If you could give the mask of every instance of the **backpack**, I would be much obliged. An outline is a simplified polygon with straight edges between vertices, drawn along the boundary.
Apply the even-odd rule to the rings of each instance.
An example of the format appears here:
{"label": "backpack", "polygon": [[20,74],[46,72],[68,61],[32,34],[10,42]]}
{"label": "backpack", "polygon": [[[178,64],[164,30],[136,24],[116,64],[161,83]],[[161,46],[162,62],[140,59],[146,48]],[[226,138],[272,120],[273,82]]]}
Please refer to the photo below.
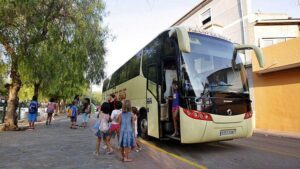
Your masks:
{"label": "backpack", "polygon": [[35,101],[31,101],[29,105],[29,112],[30,114],[34,114],[37,113],[38,107],[36,102]]}
{"label": "backpack", "polygon": [[67,109],[67,117],[72,117],[72,109],[73,108],[69,107]]}
{"label": "backpack", "polygon": [[99,129],[100,131],[105,133],[108,132],[109,128],[109,125],[107,119],[105,119],[103,114],[101,114],[100,118],[100,122]]}
{"label": "backpack", "polygon": [[48,104],[47,113],[54,113],[55,106],[54,103],[51,102]]}

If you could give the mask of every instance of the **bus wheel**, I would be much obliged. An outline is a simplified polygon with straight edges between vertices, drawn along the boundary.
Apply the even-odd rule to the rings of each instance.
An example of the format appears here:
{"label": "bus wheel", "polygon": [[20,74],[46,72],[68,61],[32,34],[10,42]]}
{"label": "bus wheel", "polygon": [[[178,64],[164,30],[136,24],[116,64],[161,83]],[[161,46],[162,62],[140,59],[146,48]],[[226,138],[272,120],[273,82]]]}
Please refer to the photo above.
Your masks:
{"label": "bus wheel", "polygon": [[147,139],[148,137],[148,126],[147,117],[142,117],[144,118],[141,118],[140,122],[141,136],[143,139]]}

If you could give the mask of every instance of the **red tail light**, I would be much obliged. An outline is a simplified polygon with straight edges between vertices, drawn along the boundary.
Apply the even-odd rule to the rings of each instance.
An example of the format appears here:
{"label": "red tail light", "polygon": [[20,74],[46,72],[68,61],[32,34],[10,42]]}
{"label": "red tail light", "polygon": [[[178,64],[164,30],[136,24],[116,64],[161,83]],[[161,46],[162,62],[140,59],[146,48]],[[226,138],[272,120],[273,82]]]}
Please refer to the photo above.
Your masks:
{"label": "red tail light", "polygon": [[244,119],[248,119],[252,117],[252,111],[248,111],[250,112],[246,112],[244,118]]}
{"label": "red tail light", "polygon": [[188,116],[194,119],[196,119],[208,121],[212,121],[212,116],[210,114],[203,112],[193,110],[183,109],[184,113]]}

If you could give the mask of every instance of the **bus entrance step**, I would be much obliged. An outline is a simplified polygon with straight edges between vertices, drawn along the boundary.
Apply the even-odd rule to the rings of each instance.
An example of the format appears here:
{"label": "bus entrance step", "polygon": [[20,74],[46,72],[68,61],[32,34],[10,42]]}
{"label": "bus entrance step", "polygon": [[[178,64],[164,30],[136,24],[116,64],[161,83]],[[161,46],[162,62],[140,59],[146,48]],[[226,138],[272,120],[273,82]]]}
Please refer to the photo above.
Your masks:
{"label": "bus entrance step", "polygon": [[163,138],[159,138],[159,140],[163,141],[170,140],[170,138],[168,137],[161,137]]}
{"label": "bus entrance step", "polygon": [[178,135],[177,137],[170,135],[166,135],[166,137],[176,140],[180,141],[180,137]]}

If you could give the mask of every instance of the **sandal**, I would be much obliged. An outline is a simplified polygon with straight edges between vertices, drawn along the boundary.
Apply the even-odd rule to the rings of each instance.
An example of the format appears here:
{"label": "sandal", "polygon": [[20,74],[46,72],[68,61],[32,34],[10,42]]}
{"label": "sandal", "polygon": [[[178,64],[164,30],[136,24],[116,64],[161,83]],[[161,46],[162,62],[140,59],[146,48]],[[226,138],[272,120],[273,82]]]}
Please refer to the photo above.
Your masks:
{"label": "sandal", "polygon": [[130,159],[126,158],[128,159],[123,158],[125,159],[122,161],[127,162],[132,162],[134,160]]}

